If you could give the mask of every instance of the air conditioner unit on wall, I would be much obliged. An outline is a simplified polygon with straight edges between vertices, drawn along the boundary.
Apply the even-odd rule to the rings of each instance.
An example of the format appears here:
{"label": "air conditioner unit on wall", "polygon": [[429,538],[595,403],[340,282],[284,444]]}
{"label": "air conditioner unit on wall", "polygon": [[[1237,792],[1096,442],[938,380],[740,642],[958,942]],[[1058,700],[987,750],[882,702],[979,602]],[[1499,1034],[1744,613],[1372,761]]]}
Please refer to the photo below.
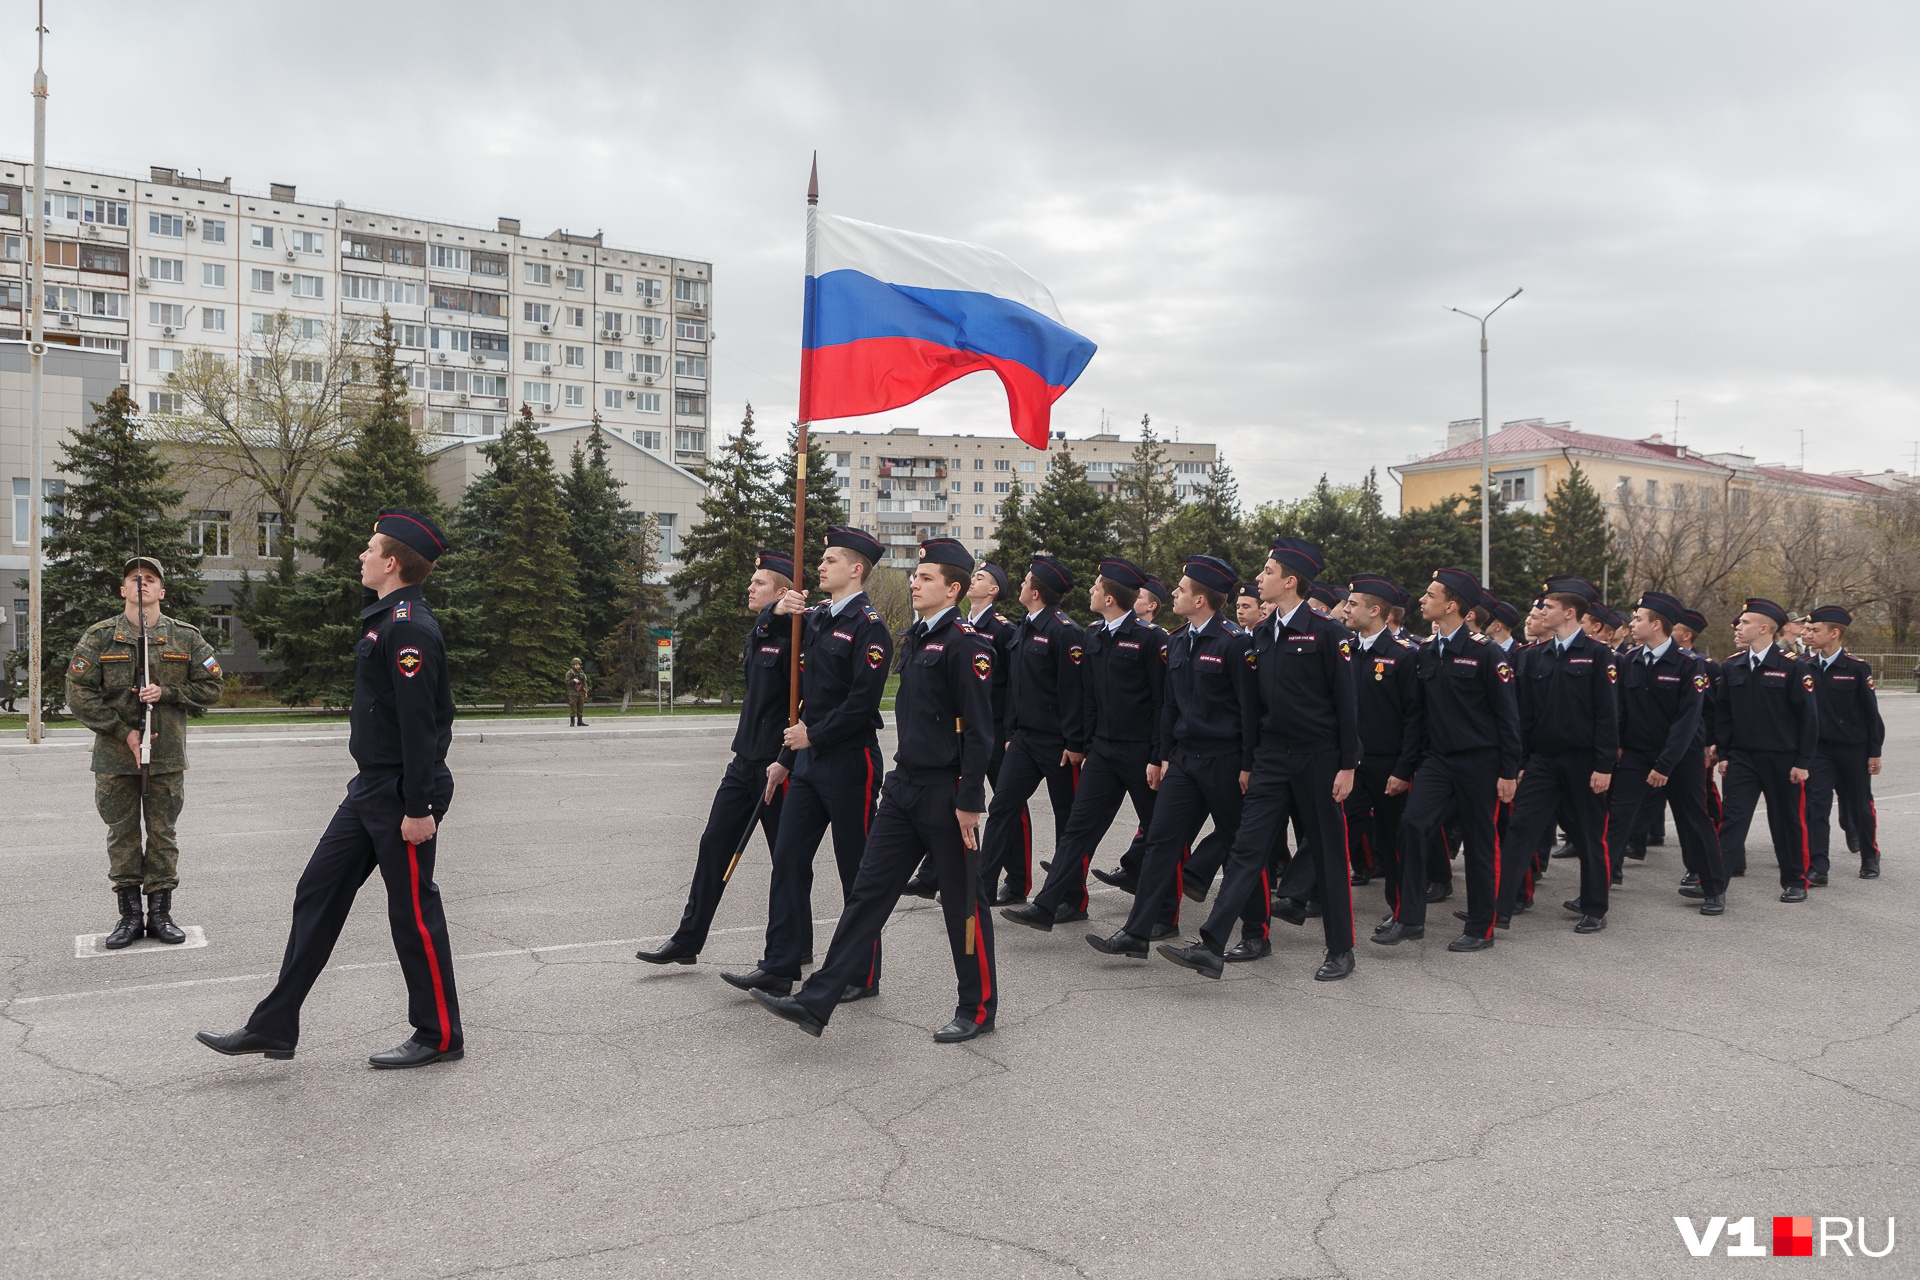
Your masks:
{"label": "air conditioner unit on wall", "polygon": [[141,289],[145,289],[149,287],[150,282],[148,277],[142,275],[137,278],[137,287]]}
{"label": "air conditioner unit on wall", "polygon": [[642,340],[645,345],[653,345],[655,341],[655,337],[650,333],[642,336]]}
{"label": "air conditioner unit on wall", "polygon": [[280,273],[280,281],[283,283],[291,283],[293,279],[292,273],[284,271]]}
{"label": "air conditioner unit on wall", "polygon": [[164,338],[170,338],[174,336],[176,330],[171,326],[162,326],[162,334]]}
{"label": "air conditioner unit on wall", "polygon": [[469,395],[465,393],[461,393],[457,395],[457,402],[461,404],[467,404],[471,401]]}
{"label": "air conditioner unit on wall", "polygon": [[552,370],[552,366],[549,364],[541,364],[541,374],[551,374]]}
{"label": "air conditioner unit on wall", "polygon": [[645,385],[654,385],[655,379],[653,375],[646,375],[642,380]]}
{"label": "air conditioner unit on wall", "polygon": [[187,215],[184,220],[184,225],[186,229],[190,230],[198,228],[198,219],[192,215]]}
{"label": "air conditioner unit on wall", "polygon": [[289,248],[285,254],[287,262],[296,262],[298,258],[296,251]]}
{"label": "air conditioner unit on wall", "polygon": [[438,363],[444,365],[449,362],[449,355],[445,352],[436,353],[435,359]]}

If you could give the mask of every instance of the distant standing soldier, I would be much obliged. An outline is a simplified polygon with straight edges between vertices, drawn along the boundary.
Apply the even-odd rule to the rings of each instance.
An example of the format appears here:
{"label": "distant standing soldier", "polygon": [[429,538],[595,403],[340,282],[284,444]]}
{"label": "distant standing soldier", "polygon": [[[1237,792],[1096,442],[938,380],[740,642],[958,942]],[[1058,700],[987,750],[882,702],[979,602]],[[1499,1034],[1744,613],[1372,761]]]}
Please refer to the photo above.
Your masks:
{"label": "distant standing soldier", "polygon": [[570,716],[569,727],[584,726],[584,707],[591,693],[591,687],[581,659],[575,657],[566,675]]}
{"label": "distant standing soldier", "polygon": [[15,699],[15,671],[22,663],[22,653],[18,650],[8,650],[0,664],[0,709],[9,712],[16,712]]}
{"label": "distant standing soldier", "polygon": [[[109,829],[109,875],[119,902],[120,920],[103,945],[122,949],[144,934],[173,945],[187,936],[171,920],[171,895],[179,880],[176,824],[184,802],[185,726],[189,708],[211,706],[220,698],[223,677],[214,651],[196,628],[161,613],[164,571],[159,561],[141,555],[126,562],[119,594],[128,602],[123,613],[88,628],[73,653],[66,678],[66,701],[82,724],[96,732],[90,768],[96,777],[96,807]],[[139,750],[148,707],[153,708],[149,763],[143,770]],[[141,898],[147,896],[144,920]]]}

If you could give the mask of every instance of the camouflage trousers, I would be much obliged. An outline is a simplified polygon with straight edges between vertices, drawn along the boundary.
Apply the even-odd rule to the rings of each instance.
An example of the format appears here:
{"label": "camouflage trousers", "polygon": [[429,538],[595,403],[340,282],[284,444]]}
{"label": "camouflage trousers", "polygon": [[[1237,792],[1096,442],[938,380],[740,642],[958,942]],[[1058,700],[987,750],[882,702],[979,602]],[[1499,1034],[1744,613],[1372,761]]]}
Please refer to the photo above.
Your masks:
{"label": "camouflage trousers", "polygon": [[577,692],[570,692],[568,700],[571,716],[578,717],[583,715],[586,698],[584,694]]}
{"label": "camouflage trousers", "polygon": [[184,771],[151,772],[148,793],[144,796],[145,848],[141,838],[143,799],[139,774],[96,774],[96,808],[109,829],[109,876],[114,887],[141,886],[146,893],[177,888],[179,849],[176,840],[176,824],[184,803]]}

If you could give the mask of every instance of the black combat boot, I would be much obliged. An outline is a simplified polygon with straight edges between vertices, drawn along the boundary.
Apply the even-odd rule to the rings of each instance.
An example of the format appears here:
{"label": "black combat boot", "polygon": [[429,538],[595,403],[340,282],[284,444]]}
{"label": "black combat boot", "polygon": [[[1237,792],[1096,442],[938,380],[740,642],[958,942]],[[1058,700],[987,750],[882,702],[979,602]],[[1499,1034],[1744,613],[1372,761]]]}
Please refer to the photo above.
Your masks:
{"label": "black combat boot", "polygon": [[143,935],[144,927],[140,885],[118,886],[115,891],[118,899],[121,915],[116,927],[105,939],[103,945],[109,949],[122,949]]}
{"label": "black combat boot", "polygon": [[147,895],[147,916],[146,931],[148,935],[166,944],[180,944],[186,940],[186,935],[173,921],[170,914],[172,890],[158,890]]}

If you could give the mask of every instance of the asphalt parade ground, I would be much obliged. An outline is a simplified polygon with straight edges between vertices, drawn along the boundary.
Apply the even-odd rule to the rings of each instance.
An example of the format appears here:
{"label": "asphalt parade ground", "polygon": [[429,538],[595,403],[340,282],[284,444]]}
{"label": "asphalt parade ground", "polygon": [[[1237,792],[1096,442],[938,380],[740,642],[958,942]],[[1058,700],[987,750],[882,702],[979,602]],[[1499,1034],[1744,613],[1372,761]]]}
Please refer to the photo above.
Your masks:
{"label": "asphalt parade ground", "polygon": [[[192,1033],[236,1028],[269,986],[285,942],[293,884],[352,772],[341,729],[194,731],[175,914],[195,943],[103,953],[89,941],[115,919],[83,742],[0,743],[0,1019],[0,1273],[7,1276],[1002,1277],[1664,1277],[1764,1271],[1746,1258],[1691,1258],[1674,1218],[1754,1217],[1764,1246],[1773,1215],[1865,1217],[1876,1250],[1891,1216],[1900,1235],[1891,1257],[1824,1263],[1849,1274],[1913,1275],[1920,1178],[1920,697],[1886,695],[1887,770],[1877,781],[1885,876],[1862,882],[1836,833],[1833,882],[1802,905],[1779,904],[1762,816],[1724,918],[1703,918],[1673,891],[1681,872],[1675,839],[1629,867],[1603,934],[1577,937],[1557,904],[1577,889],[1573,863],[1556,862],[1530,911],[1485,954],[1447,954],[1451,902],[1434,908],[1429,939],[1387,950],[1364,942],[1350,980],[1318,985],[1319,929],[1275,923],[1275,955],[1211,982],[1167,962],[1108,959],[1080,939],[1118,926],[1129,900],[1096,893],[1087,926],[997,930],[1001,995],[997,1033],[957,1047],[929,1040],[953,1010],[953,977],[936,904],[909,899],[890,924],[882,995],[842,1010],[819,1041],[776,1019],[718,978],[760,955],[769,855],[756,835],[697,968],[649,968],[632,954],[675,926],[732,724],[708,717],[585,728],[462,724],[450,760],[459,788],[438,851],[468,1045],[464,1062],[377,1073],[364,1060],[410,1034],[378,876],[369,885],[307,1009],[294,1061],[217,1058]],[[840,894],[828,851],[815,864],[815,952],[824,954]],[[1355,892],[1362,933],[1384,911],[1379,884]],[[1129,813],[1094,862],[1111,867],[1131,830]],[[1051,831],[1044,791],[1035,800],[1035,830]]]}

